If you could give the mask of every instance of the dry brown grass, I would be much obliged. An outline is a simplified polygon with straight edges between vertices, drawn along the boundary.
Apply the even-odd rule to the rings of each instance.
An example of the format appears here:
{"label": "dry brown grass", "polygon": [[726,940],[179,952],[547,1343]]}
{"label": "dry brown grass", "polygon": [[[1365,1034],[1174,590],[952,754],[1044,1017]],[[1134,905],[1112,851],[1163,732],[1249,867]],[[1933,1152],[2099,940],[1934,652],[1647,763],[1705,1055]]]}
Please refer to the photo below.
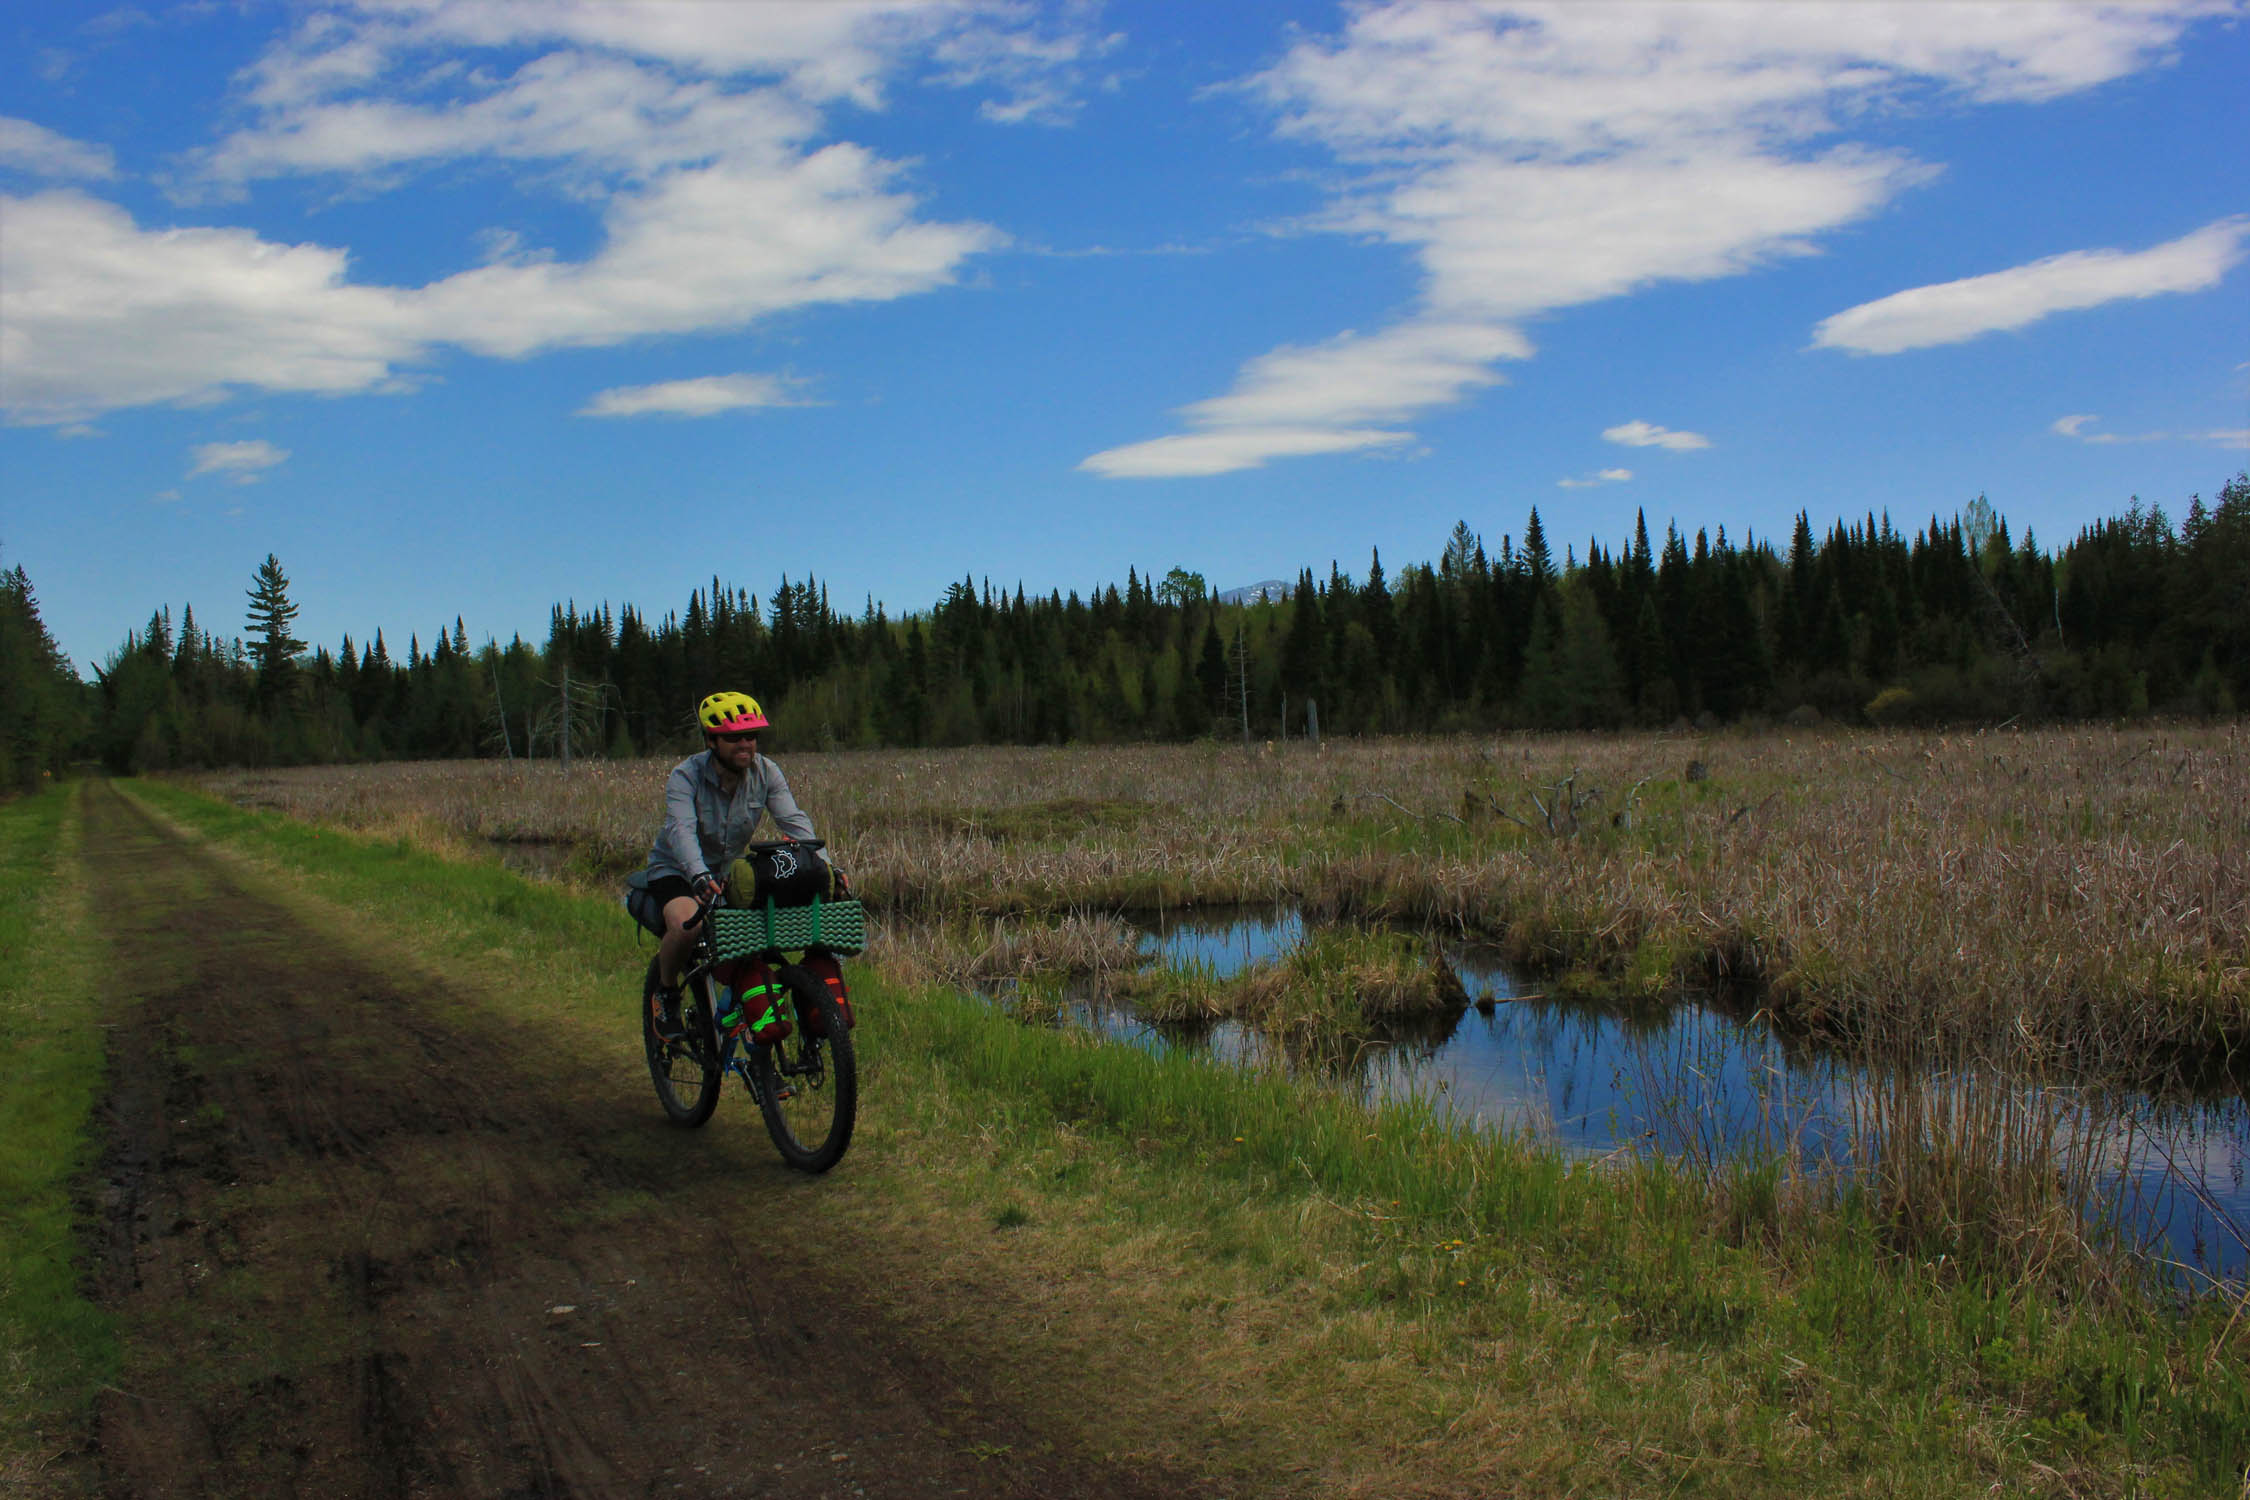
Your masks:
{"label": "dry brown grass", "polygon": [[[896,919],[1092,912],[1296,899],[1318,914],[1395,916],[1497,937],[1519,956],[1648,990],[1707,975],[1766,981],[1777,1010],[1814,1029],[1981,1037],[2019,1052],[2130,1057],[2250,1042],[2250,749],[2238,724],[2122,730],[2084,728],[1980,733],[1786,732],[1347,742],[1248,751],[1217,745],[782,754],[793,787],[868,897]],[[654,829],[664,762],[582,763],[566,782],[552,764],[446,763],[225,774],[203,780],[225,796],[411,837],[562,840],[587,880],[637,865]]]}

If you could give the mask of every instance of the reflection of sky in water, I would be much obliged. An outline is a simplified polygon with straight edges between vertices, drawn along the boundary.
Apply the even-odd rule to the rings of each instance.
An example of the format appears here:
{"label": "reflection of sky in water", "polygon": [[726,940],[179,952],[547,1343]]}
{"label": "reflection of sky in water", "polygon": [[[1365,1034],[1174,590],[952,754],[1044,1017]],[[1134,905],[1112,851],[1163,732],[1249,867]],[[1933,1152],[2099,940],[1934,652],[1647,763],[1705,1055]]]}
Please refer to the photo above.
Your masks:
{"label": "reflection of sky in water", "polygon": [[[1690,997],[1670,1004],[1606,1006],[1548,1001],[1490,954],[1459,948],[1450,955],[1470,997],[1498,1003],[1391,1029],[1325,1076],[1375,1097],[1422,1097],[1479,1126],[1532,1133],[1579,1157],[1645,1147],[1709,1162],[1746,1147],[1784,1152],[1809,1164],[1847,1164],[1873,1085],[1865,1070],[1778,1036],[1762,1023]],[[2243,1236],[2250,1228],[2250,1108],[2241,1097],[2104,1101],[2025,1092],[2026,1108],[2053,1112],[2059,1137],[2095,1152],[2129,1225],[2161,1254],[2240,1277],[2247,1267]],[[1193,916],[1160,921],[1143,939],[1142,951],[1158,962],[1205,967],[1223,977],[1280,957],[1303,936],[1304,922],[1293,909],[1256,909],[1223,917]],[[1074,1018],[1116,1039],[1143,1046],[1194,1045],[1230,1062],[1290,1064],[1258,1032],[1231,1022],[1191,1034],[1160,1031],[1113,1007],[1079,1004]]]}
{"label": "reflection of sky in water", "polygon": [[1224,978],[1255,964],[1276,961],[1303,938],[1303,917],[1293,907],[1260,908],[1219,919],[1199,914],[1161,919],[1144,931],[1140,950],[1155,962],[1182,967],[1205,967]]}

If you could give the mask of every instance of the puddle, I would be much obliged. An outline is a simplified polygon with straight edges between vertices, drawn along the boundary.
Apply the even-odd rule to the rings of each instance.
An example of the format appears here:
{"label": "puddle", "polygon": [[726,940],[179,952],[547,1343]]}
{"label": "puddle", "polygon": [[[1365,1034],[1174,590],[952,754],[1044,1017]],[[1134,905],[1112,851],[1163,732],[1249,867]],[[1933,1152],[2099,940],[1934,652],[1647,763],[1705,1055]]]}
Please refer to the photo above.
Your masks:
{"label": "puddle", "polygon": [[1302,915],[1292,907],[1252,909],[1220,915],[1201,913],[1161,918],[1145,927],[1139,950],[1155,963],[1205,967],[1221,978],[1231,977],[1254,965],[1277,961],[1302,940],[1306,928]]}
{"label": "puddle", "polygon": [[[1488,950],[1453,944],[1446,952],[1474,1004],[1461,1013],[1385,1028],[1346,1061],[1314,1067],[1292,1059],[1255,1029],[1230,1020],[1202,1028],[1156,1028],[1124,1008],[1077,996],[1067,1011],[1073,1021],[1135,1046],[1196,1048],[1225,1061],[1312,1071],[1367,1098],[1413,1097],[1428,1100],[1476,1127],[1529,1133],[1581,1159],[1645,1149],[1711,1162],[1750,1148],[1787,1152],[1808,1165],[1850,1166],[1882,1079],[1865,1066],[1785,1037],[1714,999],[1687,996],[1659,1005],[1601,1005],[1552,1002]],[[2098,1162],[2106,1202],[2155,1253],[2235,1281],[2250,1268],[2250,1105],[2239,1091],[2177,1096],[2093,1096],[2025,1090],[2019,1101]],[[1258,909],[1163,919],[1146,927],[1140,949],[1155,962],[1200,965],[1222,978],[1280,958],[1303,939],[1307,924],[1293,908]]]}

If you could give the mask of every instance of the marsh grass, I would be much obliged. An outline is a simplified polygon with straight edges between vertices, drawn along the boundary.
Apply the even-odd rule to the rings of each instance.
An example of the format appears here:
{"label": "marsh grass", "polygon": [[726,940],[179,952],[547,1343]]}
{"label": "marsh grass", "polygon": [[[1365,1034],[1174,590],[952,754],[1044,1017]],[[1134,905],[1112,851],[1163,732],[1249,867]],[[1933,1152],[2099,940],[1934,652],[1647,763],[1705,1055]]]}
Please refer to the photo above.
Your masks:
{"label": "marsh grass", "polygon": [[990,918],[964,914],[949,920],[898,926],[889,930],[899,949],[893,956],[894,971],[900,978],[974,986],[1039,977],[1107,976],[1132,971],[1142,962],[1134,929],[1119,917],[1108,913],[1073,911],[1054,918]]}
{"label": "marsh grass", "polygon": [[[2082,728],[1975,734],[1860,732],[1348,742],[1255,754],[1213,745],[781,754],[794,786],[868,897],[899,922],[1300,902],[1311,915],[1424,922],[1498,941],[1514,960],[1651,991],[1708,978],[1763,985],[1775,1015],[1806,1032],[1850,1038],[1885,1032],[1964,1037],[1995,1057],[2029,1044],[2123,1071],[2151,1071],[2182,1055],[2250,1044],[2250,754],[2238,723],[2125,732]],[[234,773],[200,778],[222,796],[441,847],[529,837],[565,842],[590,886],[640,863],[653,831],[664,762],[594,762],[563,779],[551,765],[466,762]]]}
{"label": "marsh grass", "polygon": [[[897,1318],[998,1371],[1020,1373],[1021,1400],[1088,1426],[1095,1441],[1185,1464],[1239,1462],[1241,1484],[1327,1494],[1488,1493],[1941,1495],[1990,1492],[2104,1496],[2232,1493],[2250,1456],[2250,1333],[2209,1300],[2175,1310],[2050,1279],[2003,1275],[1899,1240],[1876,1192],[1803,1200],[1771,1165],[1747,1164],[1730,1184],[1689,1163],[1633,1156],[1577,1164],[1518,1135],[1464,1132],[1415,1101],[1360,1102],[1183,1053],[1105,1045],[1076,1030],[1025,1026],[971,996],[855,971],[870,1103],[849,1179],[819,1195],[839,1251]],[[159,787],[169,815],[262,861],[280,888],[315,895],[360,933],[382,929],[441,969],[496,972],[496,1006],[527,985],[554,996],[555,1025],[637,1067],[614,1007],[644,961],[608,901],[472,865],[226,809]]]}
{"label": "marsh grass", "polygon": [[1131,1000],[1138,1015],[1158,1024],[1204,1026],[1223,1019],[1254,1025],[1293,1056],[1336,1057],[1366,1042],[1386,1019],[1461,1011],[1469,998],[1443,954],[1428,939],[1393,931],[1338,927],[1313,929],[1277,960],[1255,964],[1223,977],[1207,964],[1192,961],[1136,972],[1112,986],[1112,993]]}
{"label": "marsh grass", "polygon": [[[2073,1277],[2101,1250],[2083,1242],[2084,1116],[2054,1113],[2062,1087],[2153,1080],[2191,1060],[2250,1047],[2250,753],[2238,723],[2123,732],[2084,728],[1966,734],[1858,732],[1346,742],[1254,753],[1214,745],[781,754],[795,789],[877,913],[884,939],[868,956],[899,983],[1007,984],[1013,1010],[1035,1020],[1060,1013],[1059,975],[1086,976],[1160,1023],[1246,1017],[1302,1044],[1347,1048],[1384,1003],[1414,993],[1408,971],[1316,941],[1301,956],[1238,983],[1188,969],[1142,970],[1116,914],[1294,901],[1311,917],[1420,925],[1494,941],[1515,962],[1554,972],[1560,994],[1661,996],[1689,983],[1733,986],[1785,1029],[1896,1063],[1897,1085],[1859,1103],[1868,1214],[1898,1251]],[[663,762],[586,762],[566,781],[550,767],[454,762],[202,777],[216,792],[467,859],[495,838],[567,843],[580,881],[640,863],[652,831]],[[1719,1219],[1743,1227],[1827,1211],[1834,1189],[1788,1163],[1777,1178],[1705,1158],[1706,1182],[1739,1182]]]}
{"label": "marsh grass", "polygon": [[1961,1262],[1967,1273],[2081,1287],[2089,1296],[2120,1294],[2117,1223],[2088,1207],[2098,1203],[2094,1175],[2100,1156],[2090,1129],[2097,1118],[2076,1104],[2069,1091],[2043,1087],[1969,1058],[1938,1067],[1925,1058],[1923,1066],[1887,1066],[1859,1102],[1865,1114],[1856,1135],[1866,1159],[1857,1178],[1893,1249],[1921,1260]]}

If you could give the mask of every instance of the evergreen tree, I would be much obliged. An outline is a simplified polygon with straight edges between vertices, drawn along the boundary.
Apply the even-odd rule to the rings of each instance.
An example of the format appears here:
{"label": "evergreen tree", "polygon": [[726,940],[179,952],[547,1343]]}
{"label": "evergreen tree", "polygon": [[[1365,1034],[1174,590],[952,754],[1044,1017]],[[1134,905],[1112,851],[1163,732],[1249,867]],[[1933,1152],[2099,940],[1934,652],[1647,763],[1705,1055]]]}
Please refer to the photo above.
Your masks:
{"label": "evergreen tree", "polygon": [[267,709],[286,703],[293,684],[296,656],[305,649],[305,643],[290,632],[299,607],[289,598],[287,577],[274,554],[269,553],[254,576],[253,586],[246,592],[250,602],[246,622],[250,635],[249,649],[256,664],[258,700]]}
{"label": "evergreen tree", "polygon": [[0,706],[0,788],[26,788],[36,785],[42,775],[59,772],[87,729],[81,685],[43,623],[30,580],[20,566],[0,574]]}

